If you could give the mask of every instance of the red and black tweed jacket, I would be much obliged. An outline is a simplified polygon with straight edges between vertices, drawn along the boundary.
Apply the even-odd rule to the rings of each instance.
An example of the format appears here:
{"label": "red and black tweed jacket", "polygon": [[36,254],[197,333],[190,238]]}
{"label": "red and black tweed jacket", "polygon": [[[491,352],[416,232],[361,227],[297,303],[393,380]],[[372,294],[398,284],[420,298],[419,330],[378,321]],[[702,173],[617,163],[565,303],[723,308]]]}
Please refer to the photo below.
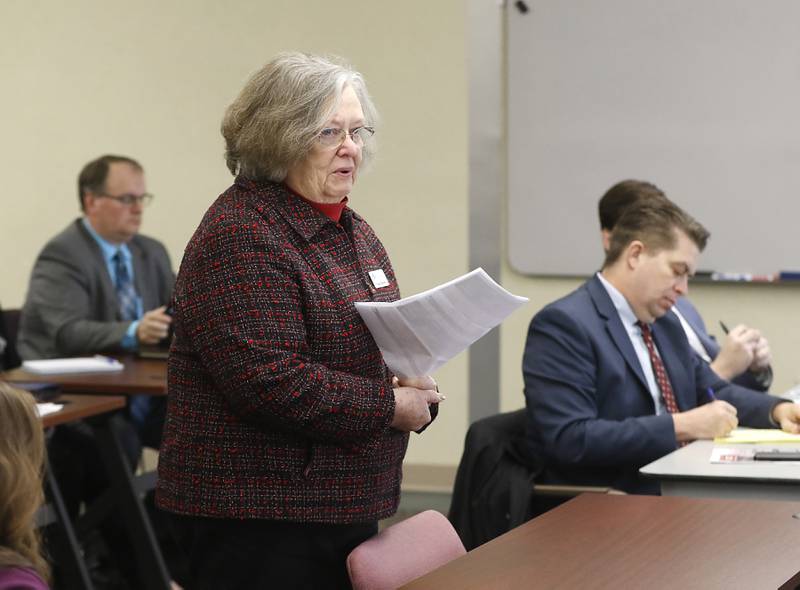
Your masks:
{"label": "red and black tweed jacket", "polygon": [[[209,209],[187,247],[174,290],[175,338],[170,354],[168,412],[160,454],[157,502],[163,509],[182,514],[214,517],[279,519],[300,522],[351,523],[381,519],[394,513],[398,504],[402,462],[409,436],[389,427],[395,409],[390,374],[375,343],[353,305],[357,301],[392,301],[400,298],[395,276],[384,248],[366,221],[346,207],[338,225],[278,184],[253,182],[239,178]],[[389,286],[374,288],[367,272],[382,268]]]}

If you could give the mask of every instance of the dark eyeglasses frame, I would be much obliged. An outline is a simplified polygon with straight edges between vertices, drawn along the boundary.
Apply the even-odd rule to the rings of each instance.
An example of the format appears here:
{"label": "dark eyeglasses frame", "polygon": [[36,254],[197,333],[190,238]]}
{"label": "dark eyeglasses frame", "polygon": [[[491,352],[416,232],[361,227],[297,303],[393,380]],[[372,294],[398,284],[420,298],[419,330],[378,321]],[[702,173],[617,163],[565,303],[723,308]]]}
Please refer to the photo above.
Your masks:
{"label": "dark eyeglasses frame", "polygon": [[106,198],[111,199],[124,206],[132,206],[137,203],[143,207],[147,207],[151,203],[154,198],[154,195],[150,193],[146,193],[139,195],[126,194],[117,196],[104,193],[97,193],[95,196],[99,198]]}

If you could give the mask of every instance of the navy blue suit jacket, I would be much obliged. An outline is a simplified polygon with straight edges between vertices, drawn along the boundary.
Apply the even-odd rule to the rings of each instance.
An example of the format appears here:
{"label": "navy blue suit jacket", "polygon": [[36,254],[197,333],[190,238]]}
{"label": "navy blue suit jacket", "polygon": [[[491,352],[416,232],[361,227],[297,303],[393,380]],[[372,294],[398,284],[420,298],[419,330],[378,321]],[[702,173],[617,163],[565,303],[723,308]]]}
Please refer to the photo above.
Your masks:
{"label": "navy blue suit jacket", "polygon": [[[615,308],[600,280],[595,276],[569,295],[547,306],[534,317],[530,325],[523,359],[529,447],[533,460],[545,462],[540,480],[544,483],[562,483],[611,486],[632,493],[659,493],[658,483],[639,478],[638,468],[678,448],[670,414],[655,415],[654,403],[632,344]],[[669,312],[652,325],[653,336],[670,379],[680,411],[686,411],[709,401],[708,388],[712,388],[717,398],[730,402],[737,408],[740,425],[769,428],[771,410],[779,401],[720,379],[691,348],[677,317]]]}
{"label": "navy blue suit jacket", "polygon": [[[720,351],[720,346],[714,338],[707,332],[706,327],[701,315],[689,300],[685,297],[680,297],[675,306],[696,334],[707,354],[713,361],[718,355]],[[752,389],[760,391],[767,391],[772,381],[772,370],[770,366],[762,372],[757,374],[748,370],[732,380],[733,383]]]}

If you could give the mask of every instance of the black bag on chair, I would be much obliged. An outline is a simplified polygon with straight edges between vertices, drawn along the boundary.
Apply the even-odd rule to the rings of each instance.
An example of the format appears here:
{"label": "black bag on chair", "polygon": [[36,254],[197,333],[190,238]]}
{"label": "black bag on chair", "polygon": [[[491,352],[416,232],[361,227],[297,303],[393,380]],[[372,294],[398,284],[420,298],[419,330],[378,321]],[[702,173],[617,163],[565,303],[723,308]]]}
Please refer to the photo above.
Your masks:
{"label": "black bag on chair", "polygon": [[532,517],[532,501],[534,481],[539,469],[530,466],[525,451],[526,413],[522,410],[499,414],[476,421],[469,429],[465,439],[464,452],[458,468],[450,510],[449,517],[466,548],[470,550],[520,525]]}

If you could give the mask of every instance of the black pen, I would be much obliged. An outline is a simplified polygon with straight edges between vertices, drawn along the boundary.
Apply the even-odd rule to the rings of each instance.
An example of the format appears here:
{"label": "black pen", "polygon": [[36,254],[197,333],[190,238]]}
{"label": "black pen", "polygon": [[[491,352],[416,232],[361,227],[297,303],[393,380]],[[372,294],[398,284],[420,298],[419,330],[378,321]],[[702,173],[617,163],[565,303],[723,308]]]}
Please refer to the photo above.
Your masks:
{"label": "black pen", "polygon": [[729,331],[725,323],[721,320],[720,319],[719,323],[721,327],[725,334],[728,334],[729,332]]}

